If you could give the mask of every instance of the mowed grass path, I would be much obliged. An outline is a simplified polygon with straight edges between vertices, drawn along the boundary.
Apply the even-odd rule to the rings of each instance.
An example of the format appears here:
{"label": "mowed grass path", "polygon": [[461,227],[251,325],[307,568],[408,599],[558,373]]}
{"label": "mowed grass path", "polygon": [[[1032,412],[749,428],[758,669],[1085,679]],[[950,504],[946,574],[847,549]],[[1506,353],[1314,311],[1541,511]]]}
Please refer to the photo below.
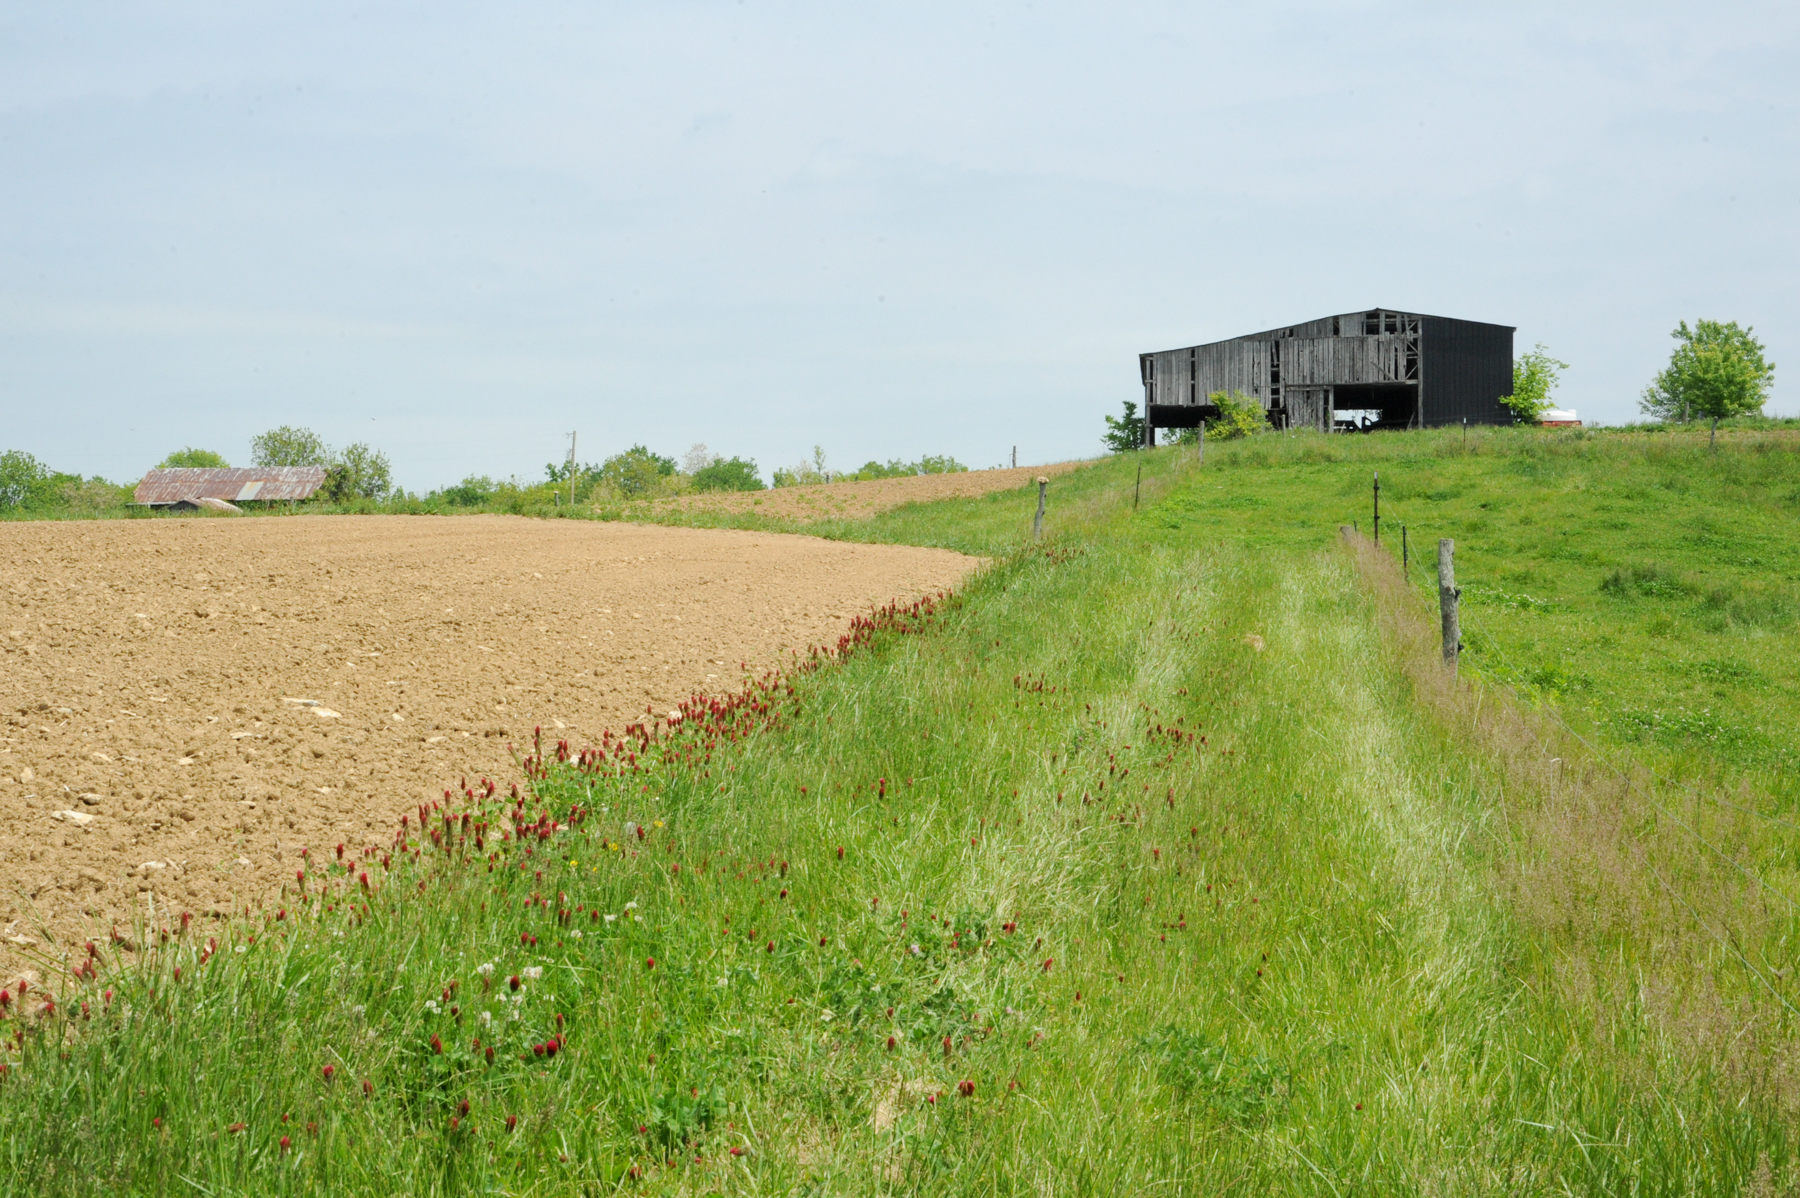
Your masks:
{"label": "mowed grass path", "polygon": [[[1546,980],[1581,965],[1551,933],[1518,919],[1497,879],[1514,852],[1504,768],[1418,705],[1350,559],[1324,531],[1277,549],[1152,525],[1143,515],[1185,482],[1154,474],[1134,519],[1125,467],[1113,463],[1070,480],[1049,551],[1007,551],[1018,518],[998,500],[971,501],[954,515],[1000,559],[938,616],[759,698],[770,726],[699,759],[645,750],[620,777],[554,763],[520,806],[459,796],[443,811],[372,854],[317,847],[305,894],[234,929],[196,926],[153,952],[101,945],[98,978],[59,984],[55,1016],[15,996],[0,1094],[0,1170],[34,1192],[1081,1194],[1736,1193],[1760,1164],[1779,1175],[1793,1151],[1781,1089],[1722,1069],[1627,998],[1602,1008]],[[931,515],[911,510],[872,533],[891,536]],[[1741,979],[1720,977],[1735,1001],[1757,1001]]]}

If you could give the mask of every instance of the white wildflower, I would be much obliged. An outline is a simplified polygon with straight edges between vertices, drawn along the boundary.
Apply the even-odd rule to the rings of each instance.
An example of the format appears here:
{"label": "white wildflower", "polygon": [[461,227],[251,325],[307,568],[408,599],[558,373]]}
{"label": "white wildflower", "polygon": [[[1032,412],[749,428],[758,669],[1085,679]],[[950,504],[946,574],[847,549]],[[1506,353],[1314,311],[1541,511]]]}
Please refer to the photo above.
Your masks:
{"label": "white wildflower", "polygon": [[491,975],[494,971],[495,966],[492,962],[480,964],[475,971],[480,975],[485,977]]}
{"label": "white wildflower", "polygon": [[543,976],[543,971],[542,967],[534,966],[524,968],[521,972],[521,975],[524,979],[534,981],[539,979]]}
{"label": "white wildflower", "polygon": [[610,923],[615,921],[619,917],[615,914],[608,913],[604,915],[605,922]]}

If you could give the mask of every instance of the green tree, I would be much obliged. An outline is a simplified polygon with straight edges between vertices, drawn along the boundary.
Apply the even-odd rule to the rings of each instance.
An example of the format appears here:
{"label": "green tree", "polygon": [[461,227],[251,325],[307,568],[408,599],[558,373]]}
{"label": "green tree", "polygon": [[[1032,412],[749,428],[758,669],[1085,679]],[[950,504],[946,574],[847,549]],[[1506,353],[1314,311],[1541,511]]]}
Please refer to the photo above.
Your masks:
{"label": "green tree", "polygon": [[187,447],[169,454],[158,464],[157,469],[172,468],[229,468],[229,464],[223,456],[213,451],[191,447]]}
{"label": "green tree", "polygon": [[1265,409],[1256,397],[1233,391],[1212,392],[1207,400],[1219,409],[1220,416],[1206,425],[1208,435],[1223,440],[1240,438],[1264,431],[1270,427]]}
{"label": "green tree", "polygon": [[1113,453],[1131,452],[1139,449],[1144,445],[1145,419],[1137,413],[1138,405],[1133,401],[1128,400],[1123,402],[1123,416],[1116,418],[1109,415],[1104,417],[1107,429],[1102,438],[1103,444]]}
{"label": "green tree", "polygon": [[329,501],[341,503],[360,498],[380,502],[392,493],[391,468],[385,454],[359,441],[331,455],[322,491]]}
{"label": "green tree", "polygon": [[310,429],[281,426],[252,438],[253,464],[258,467],[285,467],[330,466],[331,454],[325,442]]}
{"label": "green tree", "polygon": [[1511,394],[1500,400],[1513,411],[1517,420],[1523,423],[1539,423],[1544,412],[1553,406],[1551,395],[1558,383],[1561,370],[1569,368],[1567,363],[1550,357],[1545,346],[1538,342],[1533,350],[1516,359],[1513,368],[1513,388]]}
{"label": "green tree", "polygon": [[630,449],[607,459],[599,469],[600,481],[623,497],[633,499],[653,497],[669,489],[673,484],[676,467],[675,459],[655,454],[642,445],[634,445]]}
{"label": "green tree", "polygon": [[698,491],[757,491],[765,488],[759,476],[757,467],[753,459],[743,459],[735,456],[729,459],[715,457],[710,463],[691,473],[692,487]]}
{"label": "green tree", "polygon": [[29,453],[13,450],[0,453],[0,509],[16,508],[30,510],[53,506],[58,498],[59,478]]}
{"label": "green tree", "polygon": [[1661,420],[1687,422],[1699,417],[1711,421],[1709,444],[1715,443],[1719,420],[1760,412],[1773,381],[1775,364],[1764,359],[1764,347],[1753,335],[1753,329],[1730,322],[1697,320],[1692,330],[1684,320],[1671,335],[1678,343],[1668,366],[1657,375],[1640,400],[1640,410]]}

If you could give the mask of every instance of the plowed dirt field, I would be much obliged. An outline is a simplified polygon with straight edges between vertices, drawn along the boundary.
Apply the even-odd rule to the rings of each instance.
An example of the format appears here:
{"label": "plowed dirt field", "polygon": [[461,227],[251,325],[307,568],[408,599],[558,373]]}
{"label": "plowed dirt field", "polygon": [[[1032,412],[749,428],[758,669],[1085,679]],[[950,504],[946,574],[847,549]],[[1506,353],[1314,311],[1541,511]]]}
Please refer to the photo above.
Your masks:
{"label": "plowed dirt field", "polygon": [[907,504],[982,496],[997,491],[1028,489],[1019,506],[1021,526],[1028,525],[1036,493],[1029,490],[1037,477],[1053,478],[1084,466],[1083,462],[1075,461],[1025,468],[998,469],[788,487],[758,492],[708,492],[642,502],[641,509],[653,519],[659,513],[745,513],[806,524],[831,519],[860,519]]}
{"label": "plowed dirt field", "polygon": [[742,676],[842,634],[848,621],[872,606],[956,586],[977,561],[943,550],[846,544],[798,536],[503,517],[296,517],[0,524],[0,971],[24,968],[28,949],[55,953],[134,923],[229,911],[270,898],[293,876],[301,853],[384,841],[402,814],[467,778],[517,779],[510,746],[527,744],[535,726],[580,745],[697,692],[734,690]]}

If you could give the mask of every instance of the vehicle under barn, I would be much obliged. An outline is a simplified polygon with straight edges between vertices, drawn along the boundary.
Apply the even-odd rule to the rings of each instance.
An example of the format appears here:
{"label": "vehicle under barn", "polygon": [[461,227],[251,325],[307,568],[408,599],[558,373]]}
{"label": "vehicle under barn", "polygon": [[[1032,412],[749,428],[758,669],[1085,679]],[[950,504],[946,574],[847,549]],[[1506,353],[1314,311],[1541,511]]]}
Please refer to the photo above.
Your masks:
{"label": "vehicle under barn", "polygon": [[1145,391],[1146,439],[1153,443],[1156,428],[1193,428],[1220,415],[1212,394],[1235,391],[1259,400],[1276,429],[1416,428],[1456,424],[1512,424],[1515,416],[1501,399],[1511,394],[1514,327],[1379,308],[1334,316],[1206,344],[1140,355],[1140,374]]}

